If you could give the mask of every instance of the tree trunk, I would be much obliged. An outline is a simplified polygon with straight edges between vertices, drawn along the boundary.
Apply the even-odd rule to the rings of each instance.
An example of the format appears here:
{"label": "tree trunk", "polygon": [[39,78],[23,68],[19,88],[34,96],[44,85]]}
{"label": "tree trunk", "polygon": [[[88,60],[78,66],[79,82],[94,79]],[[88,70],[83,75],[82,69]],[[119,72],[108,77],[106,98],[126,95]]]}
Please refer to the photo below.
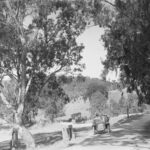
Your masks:
{"label": "tree trunk", "polygon": [[129,107],[128,105],[126,110],[127,114],[127,118],[131,117],[129,115]]}
{"label": "tree trunk", "polygon": [[[27,148],[32,149],[32,150],[35,149],[35,143],[33,138],[29,131],[22,126],[23,124],[22,120],[22,116],[24,108],[25,105],[24,105],[26,97],[25,98],[26,94],[26,58],[27,54],[28,42],[31,42],[29,41],[28,41],[24,32],[24,28],[22,22],[23,16],[19,17],[17,16],[15,11],[13,11],[14,9],[12,8],[11,1],[7,0],[5,2],[5,3],[11,19],[13,20],[16,27],[16,30],[18,34],[18,39],[19,37],[21,42],[22,48],[21,58],[20,56],[19,59],[19,71],[21,72],[21,76],[19,75],[20,76],[18,80],[19,84],[19,94],[17,100],[17,107],[14,112],[14,122],[13,129],[18,131],[18,134],[21,134],[22,139],[23,138],[25,145],[26,143]],[[13,137],[14,137],[13,135],[12,139],[13,141]],[[20,9],[19,12],[21,11]],[[17,149],[16,147],[15,149]]]}
{"label": "tree trunk", "polygon": [[[21,77],[19,85],[20,85],[19,89],[19,93],[17,101],[18,107],[16,112],[15,113],[15,122],[16,126],[13,127],[13,131],[14,129],[18,131],[18,134],[20,134],[20,138],[21,137],[23,141],[26,146],[26,148],[31,150],[35,150],[35,142],[33,137],[31,133],[24,127],[23,126],[23,113],[25,105],[26,95],[26,50],[24,49],[21,60],[22,64],[21,65]],[[12,140],[13,142],[13,138],[12,136]]]}
{"label": "tree trunk", "polygon": [[[23,98],[23,100],[21,99],[21,103],[18,106],[17,112],[16,110],[14,117],[15,115],[15,123],[13,127],[13,132],[14,130],[17,131],[17,134],[20,134],[15,137],[18,137],[20,135],[20,136],[26,146],[26,148],[31,150],[35,150],[35,143],[34,139],[32,135],[23,125],[22,121],[22,117],[24,106],[24,101],[23,101],[24,99],[23,95],[20,95],[20,99],[21,98]],[[18,143],[20,142],[15,142],[19,139],[14,139],[14,134],[12,134],[12,142],[10,143]],[[15,149],[17,150],[18,147],[19,149],[19,145],[16,146],[15,144]],[[11,149],[14,149],[14,145],[10,146],[13,148]]]}
{"label": "tree trunk", "polygon": [[25,93],[26,95],[25,90],[25,86],[23,82],[21,89],[20,102],[20,103],[17,110],[16,117],[16,121],[17,125],[19,125],[18,133],[20,134],[22,139],[25,144],[27,149],[34,150],[35,150],[35,143],[34,139],[32,135],[23,125],[23,120],[22,116],[23,118],[23,113],[25,101],[25,95],[26,97]]}
{"label": "tree trunk", "polygon": [[19,142],[18,137],[18,129],[14,128],[13,127],[12,134],[11,146],[11,150],[18,149],[18,144],[19,146],[18,140]]}

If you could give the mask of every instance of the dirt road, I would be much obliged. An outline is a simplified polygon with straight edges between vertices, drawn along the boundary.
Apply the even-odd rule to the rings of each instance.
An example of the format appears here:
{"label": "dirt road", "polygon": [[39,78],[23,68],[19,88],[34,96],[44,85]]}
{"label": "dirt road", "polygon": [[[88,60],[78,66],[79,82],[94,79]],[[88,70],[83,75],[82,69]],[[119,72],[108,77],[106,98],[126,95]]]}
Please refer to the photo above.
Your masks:
{"label": "dirt road", "polygon": [[150,149],[150,114],[147,114],[143,115],[132,116],[127,120],[125,119],[120,121],[116,124],[113,126],[112,131],[110,134],[96,135],[90,135],[85,137],[81,137],[84,139],[76,139],[76,140],[66,144],[66,145],[62,143],[62,142],[55,145],[55,144],[49,147],[41,148],[38,149],[41,150],[50,150],[48,149],[55,150],[102,150],[146,150]]}
{"label": "dirt road", "polygon": [[[82,131],[80,135],[75,139],[70,142],[59,141],[61,140],[61,136],[60,134],[46,133],[42,133],[34,134],[35,140],[36,138],[36,143],[42,146],[37,146],[36,150],[146,150],[150,149],[150,114],[146,114],[144,115],[136,115],[132,116],[128,119],[124,119],[119,121],[120,122],[115,121],[120,118],[117,118],[111,119],[111,123],[116,122],[117,122],[112,128],[112,132],[109,134],[93,135],[91,131]],[[0,142],[0,149],[4,150],[8,145],[8,140],[6,144],[6,142]],[[42,143],[39,142],[43,142],[43,146],[41,145]]]}

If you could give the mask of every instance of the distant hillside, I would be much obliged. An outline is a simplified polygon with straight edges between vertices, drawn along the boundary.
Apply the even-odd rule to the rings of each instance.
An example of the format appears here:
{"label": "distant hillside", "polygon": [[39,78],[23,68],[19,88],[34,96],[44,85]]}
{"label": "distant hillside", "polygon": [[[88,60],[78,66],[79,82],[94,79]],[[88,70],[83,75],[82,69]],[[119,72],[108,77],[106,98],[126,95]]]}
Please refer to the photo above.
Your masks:
{"label": "distant hillside", "polygon": [[64,108],[64,114],[65,112],[66,116],[70,116],[71,114],[80,112],[83,115],[81,116],[92,117],[98,112],[99,113],[103,113],[108,112],[108,109],[110,108],[106,108],[108,97],[108,91],[118,89],[118,84],[115,82],[108,82],[97,78],[93,78],[85,77],[80,75],[80,76],[75,77],[69,76],[70,77],[63,76],[59,78],[60,84],[61,82],[61,86],[70,99],[70,103],[66,104]]}
{"label": "distant hillside", "polygon": [[82,79],[78,80],[80,79],[77,77],[75,79],[75,77],[70,80],[71,77],[69,77],[69,81],[71,82],[67,82],[66,80],[66,82],[62,84],[62,87],[71,100],[76,99],[81,96],[84,96],[85,93],[87,88],[88,88],[89,84],[94,83],[98,83],[98,84],[106,86],[109,89],[107,90],[115,89],[115,87],[113,83],[101,80],[97,78],[81,77],[85,79],[84,80]]}

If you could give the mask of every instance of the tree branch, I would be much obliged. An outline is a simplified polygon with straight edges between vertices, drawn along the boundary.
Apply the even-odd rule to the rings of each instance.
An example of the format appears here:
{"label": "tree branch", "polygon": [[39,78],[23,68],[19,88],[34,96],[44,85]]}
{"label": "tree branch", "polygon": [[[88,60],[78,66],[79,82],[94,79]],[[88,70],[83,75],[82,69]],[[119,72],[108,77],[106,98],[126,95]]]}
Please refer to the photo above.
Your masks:
{"label": "tree branch", "polygon": [[16,18],[15,14],[12,9],[10,3],[10,1],[8,0],[6,0],[5,3],[8,9],[9,9],[9,13],[12,18],[14,19],[16,26],[17,26],[18,34],[20,34],[20,39],[23,45],[25,44],[25,41],[23,29],[20,24],[18,20]]}
{"label": "tree branch", "polygon": [[106,3],[107,3],[112,6],[115,7],[117,6],[111,2],[110,2],[107,0],[101,0]]}
{"label": "tree branch", "polygon": [[2,67],[0,67],[0,69],[2,69],[3,70],[5,74],[3,75],[2,76],[0,81],[2,81],[5,76],[9,76],[12,80],[12,78],[16,80],[17,82],[18,80],[17,76],[12,73],[7,71]]}
{"label": "tree branch", "polygon": [[19,1],[21,0],[18,0],[17,3],[17,7],[16,18],[18,18],[20,8]]}
{"label": "tree branch", "polygon": [[12,106],[7,100],[3,93],[0,91],[0,95],[1,99],[7,107],[8,108],[12,108]]}
{"label": "tree branch", "polygon": [[26,95],[28,91],[31,84],[32,78],[33,77],[31,77],[28,82],[26,88]]}
{"label": "tree branch", "polygon": [[60,71],[61,71],[64,66],[62,64],[62,66],[50,74],[55,74]]}
{"label": "tree branch", "polygon": [[17,82],[18,80],[18,79],[16,75],[6,70],[2,67],[0,67],[0,69],[2,69],[5,74],[3,76],[2,74],[1,80],[2,82],[2,80],[5,76],[9,76],[10,78],[14,78]]}
{"label": "tree branch", "polygon": [[[103,2],[108,4],[114,7],[115,8],[117,8],[121,10],[122,9],[116,6],[118,5],[116,5],[111,2],[107,0],[102,0]],[[122,12],[124,16],[129,17],[129,16],[124,13],[125,12]]]}
{"label": "tree branch", "polygon": [[61,69],[65,66],[61,66],[60,68],[50,74],[45,81],[39,91],[39,92],[38,96],[40,96],[42,90],[45,86],[46,84],[50,79],[52,75],[54,75],[61,70],[63,70]]}

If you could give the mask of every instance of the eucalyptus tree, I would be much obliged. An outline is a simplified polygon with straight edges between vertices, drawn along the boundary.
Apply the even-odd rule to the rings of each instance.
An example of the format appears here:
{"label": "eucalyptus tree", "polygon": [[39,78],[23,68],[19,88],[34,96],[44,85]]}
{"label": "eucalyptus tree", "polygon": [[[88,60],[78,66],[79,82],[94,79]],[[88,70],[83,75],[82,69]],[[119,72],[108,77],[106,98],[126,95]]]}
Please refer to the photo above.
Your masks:
{"label": "eucalyptus tree", "polygon": [[[41,72],[48,76],[44,80],[42,84],[41,89],[35,94],[40,95],[40,91],[45,85],[49,80],[51,75],[70,67],[72,65],[82,67],[82,66],[79,62],[82,57],[80,53],[84,47],[76,43],[76,39],[79,35],[84,30],[85,26],[85,20],[79,14],[80,12],[76,11],[69,2],[63,1],[36,1],[19,1],[21,0],[11,1],[7,0],[5,1],[1,1],[1,12],[0,31],[1,35],[0,40],[1,59],[0,68],[2,78],[6,75],[15,78],[18,84],[17,96],[16,97],[17,105],[17,109],[18,120],[21,124],[21,117],[24,107],[24,103],[33,78],[37,73]],[[25,26],[26,22],[26,17],[33,17],[32,23],[27,27]]]}
{"label": "eucalyptus tree", "polygon": [[116,16],[109,26],[107,26],[107,29],[103,38],[107,52],[107,58],[104,64],[106,69],[115,70],[116,68],[120,68],[121,74],[120,76],[123,83],[128,86],[128,91],[136,91],[139,98],[139,105],[143,102],[150,104],[149,98],[150,94],[150,73],[149,69],[150,63],[149,59],[150,53],[150,41],[149,43],[150,35],[150,19],[149,21],[150,13],[150,0],[124,0],[126,1],[120,0],[116,0],[114,4],[114,8],[116,12]]}

